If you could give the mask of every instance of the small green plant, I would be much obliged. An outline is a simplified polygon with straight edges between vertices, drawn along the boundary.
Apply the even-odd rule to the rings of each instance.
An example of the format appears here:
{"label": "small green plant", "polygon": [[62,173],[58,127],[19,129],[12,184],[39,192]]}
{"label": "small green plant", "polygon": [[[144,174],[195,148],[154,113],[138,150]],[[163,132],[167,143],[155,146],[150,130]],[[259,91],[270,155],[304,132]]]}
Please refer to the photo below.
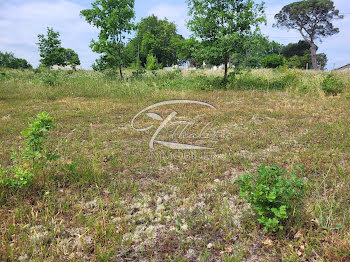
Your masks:
{"label": "small green plant", "polygon": [[250,203],[258,218],[258,222],[264,226],[264,232],[270,231],[274,232],[279,229],[283,229],[282,223],[294,212],[297,207],[300,207],[300,202],[303,196],[305,188],[304,182],[293,173],[287,178],[286,171],[281,169],[277,166],[270,166],[263,165],[258,168],[256,177],[251,174],[244,174],[238,181],[240,188],[240,194]]}
{"label": "small green plant", "polygon": [[13,166],[8,168],[7,170],[0,170],[0,187],[19,188],[29,187],[32,183],[34,179],[34,171],[46,165],[46,161],[57,160],[59,156],[50,152],[44,156],[44,140],[46,137],[45,133],[54,127],[52,119],[47,113],[44,112],[39,114],[27,130],[23,130],[22,133],[26,139],[25,147],[22,151],[19,159],[16,153],[12,153]]}
{"label": "small green plant", "polygon": [[342,93],[343,89],[343,85],[342,80],[332,73],[329,73],[323,81],[321,87],[325,94],[328,95],[332,95],[336,96],[337,94]]}
{"label": "small green plant", "polygon": [[34,121],[27,130],[22,130],[22,135],[24,135],[26,139],[26,145],[22,153],[23,153],[22,158],[24,159],[28,159],[32,162],[34,167],[46,160],[54,160],[58,159],[59,155],[49,153],[44,156],[43,153],[43,142],[46,137],[46,132],[55,127],[53,124],[52,116],[51,118],[46,112],[42,112],[44,113],[39,113]]}

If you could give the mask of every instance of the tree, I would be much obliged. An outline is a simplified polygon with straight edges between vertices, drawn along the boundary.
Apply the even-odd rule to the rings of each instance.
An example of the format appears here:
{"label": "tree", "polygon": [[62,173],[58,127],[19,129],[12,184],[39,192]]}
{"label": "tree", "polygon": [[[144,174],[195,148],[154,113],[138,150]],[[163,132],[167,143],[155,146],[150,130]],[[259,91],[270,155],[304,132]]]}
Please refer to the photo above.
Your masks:
{"label": "tree", "polygon": [[[311,58],[310,52],[304,52],[306,53],[302,56],[295,55],[289,58],[287,63],[289,67],[304,69],[308,68],[311,64],[312,63]],[[317,56],[317,60],[318,68],[322,70],[324,70],[325,67],[327,63],[328,59],[326,55],[327,54],[322,53],[315,55]]]}
{"label": "tree", "polygon": [[46,38],[45,35],[41,34],[38,35],[39,42],[36,44],[39,46],[40,56],[41,57],[40,62],[45,66],[49,67],[55,65],[59,65],[63,66],[65,65],[63,48],[61,46],[61,40],[59,40],[59,36],[60,36],[59,32],[55,32],[52,28],[47,27],[47,34]]}
{"label": "tree", "polygon": [[274,41],[269,41],[267,37],[260,34],[260,33],[256,33],[251,35],[244,44],[245,53],[240,55],[238,54],[235,56],[242,61],[244,60],[244,68],[250,67],[257,68],[263,66],[264,57],[267,55],[271,55],[273,54],[280,55],[283,45],[280,44]]}
{"label": "tree", "polygon": [[183,37],[177,33],[177,29],[175,24],[169,21],[165,18],[164,20],[160,19],[154,15],[141,19],[140,23],[137,24],[137,32],[136,37],[131,40],[128,45],[133,51],[134,59],[136,56],[139,58],[142,65],[145,65],[147,57],[151,55],[155,56],[163,67],[172,65],[178,63],[178,45],[177,45],[179,41],[183,40]]}
{"label": "tree", "polygon": [[277,68],[279,66],[283,66],[286,62],[286,58],[285,60],[284,56],[275,54],[271,54],[266,56],[265,56],[262,63],[264,67],[269,68]]}
{"label": "tree", "polygon": [[333,35],[339,32],[339,28],[335,28],[331,22],[334,19],[342,19],[343,15],[339,15],[339,10],[336,10],[333,1],[327,0],[305,0],[303,1],[295,2],[285,6],[282,9],[279,13],[275,15],[276,22],[275,26],[298,30],[305,41],[309,43],[312,63],[314,69],[318,69],[316,53],[317,49],[316,41],[319,40],[321,41],[321,37],[325,37]]}
{"label": "tree", "polygon": [[84,17],[88,23],[100,29],[98,41],[92,40],[90,46],[94,52],[102,54],[104,61],[108,61],[109,67],[114,67],[118,66],[121,79],[123,79],[122,69],[126,56],[124,52],[125,46],[123,41],[126,33],[130,33],[134,26],[132,21],[135,16],[134,9],[134,0],[96,0],[92,5],[92,9],[82,10],[80,14]]}
{"label": "tree", "polygon": [[60,34],[52,29],[54,28],[47,28],[47,36],[40,34],[38,36],[39,41],[37,44],[39,47],[40,55],[42,58],[40,61],[44,66],[49,67],[56,65],[63,66],[70,65],[74,67],[77,65],[80,65],[80,61],[78,55],[74,50],[70,49],[66,49],[61,46],[61,41],[59,38]]}
{"label": "tree", "polygon": [[0,51],[0,67],[7,68],[17,69],[21,68],[25,69],[32,68],[32,67],[25,59],[17,58],[15,57],[13,53],[9,52],[11,53],[6,52],[4,53]]}
{"label": "tree", "polygon": [[201,39],[201,43],[203,47],[202,54],[206,62],[217,65],[224,64],[225,66],[224,83],[227,79],[228,63],[230,58],[233,53],[241,53],[244,41],[251,32],[253,28],[258,28],[259,23],[265,21],[263,4],[256,4],[251,0],[187,0],[190,9],[189,13],[191,17],[188,26],[195,36]]}
{"label": "tree", "polygon": [[76,67],[74,66],[80,65],[80,60],[77,53],[74,50],[70,49],[64,49],[64,58],[65,64],[72,65],[70,66]]}
{"label": "tree", "polygon": [[301,40],[297,43],[290,43],[283,48],[282,53],[287,59],[288,59],[294,56],[301,56],[305,55],[305,52],[309,51],[311,46],[310,45],[309,43],[303,40]]}

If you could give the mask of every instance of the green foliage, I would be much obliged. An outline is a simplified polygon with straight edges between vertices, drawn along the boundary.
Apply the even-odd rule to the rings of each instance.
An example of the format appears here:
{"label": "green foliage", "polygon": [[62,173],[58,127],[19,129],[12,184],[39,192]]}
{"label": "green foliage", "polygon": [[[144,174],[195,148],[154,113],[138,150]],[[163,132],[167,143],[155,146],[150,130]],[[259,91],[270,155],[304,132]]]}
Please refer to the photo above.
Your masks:
{"label": "green foliage", "polygon": [[267,68],[276,68],[280,66],[283,66],[286,62],[286,58],[285,60],[284,56],[275,54],[273,54],[265,56],[262,62],[262,65]]}
{"label": "green foliage", "polygon": [[304,56],[305,52],[309,52],[310,46],[311,45],[307,42],[303,40],[301,40],[297,43],[290,43],[283,48],[282,50],[282,54],[288,59],[294,56]]}
{"label": "green foliage", "polygon": [[76,67],[74,66],[80,65],[80,60],[77,53],[74,50],[70,49],[64,49],[64,60],[66,65],[70,65],[74,68]]}
{"label": "green foliage", "polygon": [[[306,69],[307,67],[308,69],[312,68],[312,61],[311,56],[309,52],[308,52],[303,55],[304,56],[299,56],[295,55],[292,57],[288,59],[287,65],[292,68]],[[317,59],[317,63],[318,67],[319,68],[323,70],[324,69],[326,65],[328,60],[326,54],[322,53],[316,55]]]}
{"label": "green foliage", "polygon": [[139,58],[142,65],[146,64],[149,55],[154,55],[163,67],[172,65],[178,63],[179,48],[181,48],[181,42],[183,39],[182,35],[177,34],[177,29],[175,23],[170,22],[166,19],[159,19],[154,15],[141,19],[137,26],[137,35],[128,43],[127,48],[129,49],[130,61],[135,61],[135,57]]}
{"label": "green foliage", "polygon": [[146,69],[151,70],[155,70],[159,69],[160,66],[159,66],[157,58],[154,55],[150,54],[147,57],[146,65]]}
{"label": "green foliage", "polygon": [[55,127],[53,123],[52,119],[47,113],[43,112],[38,115],[34,121],[27,130],[22,130],[22,135],[24,135],[26,139],[25,147],[22,153],[23,153],[22,158],[30,160],[33,164],[33,166],[38,166],[36,165],[42,164],[46,161],[57,160],[59,156],[49,153],[44,156],[43,151],[44,147],[43,146],[44,139],[46,138],[46,132]]}
{"label": "green foliage", "polygon": [[334,74],[332,73],[328,74],[327,74],[326,78],[323,81],[321,87],[325,94],[328,95],[334,95],[334,96],[340,93],[342,93],[343,89],[343,83],[341,79]]}
{"label": "green foliage", "polygon": [[240,194],[250,203],[258,218],[258,222],[264,226],[264,232],[270,231],[274,232],[279,229],[283,229],[283,222],[292,215],[292,212],[302,204],[300,203],[306,186],[301,178],[300,180],[293,172],[288,179],[286,176],[286,171],[281,169],[277,166],[267,167],[269,166],[261,165],[257,171],[257,177],[251,174],[244,174],[238,181],[240,188]]}
{"label": "green foliage", "polygon": [[263,67],[263,61],[265,56],[268,55],[275,54],[279,55],[283,47],[284,46],[274,41],[269,41],[267,37],[264,36],[259,33],[255,33],[248,38],[247,38],[244,44],[244,52],[242,53],[235,54],[232,60],[231,60],[236,67],[238,66],[240,67],[259,68]]}
{"label": "green foliage", "polygon": [[39,42],[36,44],[39,46],[40,56],[41,57],[40,61],[44,66],[49,67],[55,65],[59,65],[64,66],[64,54],[63,50],[61,46],[61,41],[59,38],[60,35],[59,32],[55,32],[52,28],[47,28],[47,36],[40,34],[38,36]]}
{"label": "green foliage", "polygon": [[0,51],[0,67],[4,68],[21,69],[19,68],[28,69],[33,67],[24,59],[18,58],[15,57],[13,53],[9,52],[11,53],[6,52],[4,53]]}
{"label": "green foliage", "polygon": [[100,29],[98,41],[92,40],[90,46],[94,52],[102,54],[103,63],[112,68],[119,67],[120,75],[121,79],[123,79],[122,69],[122,65],[126,63],[127,57],[123,40],[125,39],[125,34],[130,33],[134,26],[131,21],[135,18],[134,7],[134,0],[97,0],[92,3],[92,9],[88,9],[82,10],[80,14],[85,18],[88,23]]}
{"label": "green foliage", "polygon": [[38,36],[39,42],[36,44],[39,46],[40,56],[41,57],[40,61],[43,66],[50,67],[54,65],[64,66],[66,65],[70,65],[74,67],[81,64],[78,56],[76,52],[71,49],[66,49],[61,46],[61,41],[59,38],[60,34],[52,29],[54,28],[47,28],[47,36],[40,34]]}
{"label": "green foliage", "polygon": [[[44,112],[39,114],[27,130],[23,130],[22,133],[26,139],[25,144],[25,148],[22,150],[21,159],[18,159],[16,152],[12,154],[12,160],[14,165],[5,170],[0,170],[0,188],[5,188],[16,189],[27,188],[33,183],[34,177],[33,171],[37,170],[37,168],[41,168],[47,164],[45,162],[59,159],[58,155],[51,153],[47,153],[44,157],[44,141],[46,137],[46,132],[54,127],[51,116]],[[22,163],[18,162],[22,160]]]}
{"label": "green foliage", "polygon": [[[189,28],[201,41],[201,52],[202,58],[207,63],[216,65],[227,64],[230,58],[233,53],[241,53],[244,48],[244,40],[250,35],[252,31],[257,29],[259,24],[265,20],[264,14],[263,4],[256,4],[251,0],[227,0],[223,1],[211,0],[188,0],[189,9],[191,18],[188,24]],[[225,69],[224,82],[226,82],[227,77],[227,72]]]}

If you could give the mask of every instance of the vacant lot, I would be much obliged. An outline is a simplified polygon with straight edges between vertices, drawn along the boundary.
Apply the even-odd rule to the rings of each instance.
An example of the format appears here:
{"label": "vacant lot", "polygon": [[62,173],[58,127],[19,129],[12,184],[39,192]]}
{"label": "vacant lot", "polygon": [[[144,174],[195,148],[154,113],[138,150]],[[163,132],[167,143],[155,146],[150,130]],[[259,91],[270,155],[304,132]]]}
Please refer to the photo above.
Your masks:
{"label": "vacant lot", "polygon": [[[73,72],[5,71],[0,72],[0,163],[3,170],[14,164],[11,155],[25,145],[21,130],[26,129],[38,113],[45,111],[53,117],[56,128],[48,133],[45,149],[61,156],[59,160],[51,162],[36,173],[32,187],[20,189],[0,188],[0,261],[87,261],[220,261],[350,261],[350,74],[338,73],[325,82],[328,74],[286,70],[247,71],[236,77],[231,75],[225,89],[214,72],[157,72],[140,75],[135,73],[122,83],[114,77],[115,73]],[[302,205],[303,214],[297,214],[281,232],[264,234],[249,205],[240,197],[236,179],[245,173],[252,172],[263,163],[270,165],[277,165],[306,179],[307,193]],[[155,150],[150,150],[149,143],[160,122],[155,115],[142,114],[135,122],[136,127],[155,126],[146,132],[132,129],[131,121],[138,112],[155,103],[175,99],[188,99],[204,101],[213,105],[216,109],[195,104],[180,104],[161,106],[149,111],[164,119],[173,111],[177,112],[177,119],[197,119],[196,123],[180,135],[180,129],[163,129],[156,139],[214,147],[208,151],[173,150],[155,142]],[[200,137],[190,134],[199,134],[208,123],[206,135],[217,131],[215,136]],[[336,97],[327,91],[336,87],[342,90]]]}

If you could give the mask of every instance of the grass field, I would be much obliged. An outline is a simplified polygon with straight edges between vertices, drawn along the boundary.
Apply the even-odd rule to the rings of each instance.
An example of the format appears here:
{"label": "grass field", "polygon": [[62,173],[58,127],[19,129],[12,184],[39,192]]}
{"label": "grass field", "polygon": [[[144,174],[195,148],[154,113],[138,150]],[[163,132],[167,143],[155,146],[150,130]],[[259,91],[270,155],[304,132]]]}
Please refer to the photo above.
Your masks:
{"label": "grass field", "polygon": [[[19,190],[0,188],[0,261],[257,261],[350,261],[350,73],[336,73],[330,83],[325,83],[328,73],[287,70],[249,70],[236,77],[230,77],[225,89],[220,83],[222,72],[203,71],[183,72],[157,72],[139,76],[127,71],[128,80],[123,82],[114,78],[113,72],[102,73],[92,72],[0,71],[0,166],[3,170],[12,165],[11,155],[25,145],[20,130],[26,129],[38,113],[45,111],[53,117],[56,129],[50,131],[45,146],[48,150],[58,154],[62,157],[36,172],[33,185]],[[236,179],[247,172],[252,172],[263,163],[270,165],[277,165],[291,172],[299,165],[306,167],[296,175],[306,178],[307,190],[302,206],[302,211],[284,229],[276,233],[264,233],[255,218],[250,206],[240,197]],[[144,115],[138,119],[137,126],[144,127],[154,123],[154,129],[142,132],[132,129],[131,121],[136,114],[146,107],[159,102],[174,99],[189,99],[203,101],[215,106],[217,110],[193,104],[179,104],[156,108],[153,112],[165,118],[174,110],[182,117],[198,119],[198,125],[193,126],[191,133],[200,133],[204,124],[209,123],[218,133],[213,139],[191,136],[176,136],[177,141],[215,147],[210,154],[194,158],[191,152],[184,150],[174,158],[168,157],[175,151],[158,144],[152,152],[148,144],[159,122]],[[328,95],[321,89],[333,87],[338,84],[341,91],[337,96]],[[168,139],[170,133],[164,132],[158,137]]]}

